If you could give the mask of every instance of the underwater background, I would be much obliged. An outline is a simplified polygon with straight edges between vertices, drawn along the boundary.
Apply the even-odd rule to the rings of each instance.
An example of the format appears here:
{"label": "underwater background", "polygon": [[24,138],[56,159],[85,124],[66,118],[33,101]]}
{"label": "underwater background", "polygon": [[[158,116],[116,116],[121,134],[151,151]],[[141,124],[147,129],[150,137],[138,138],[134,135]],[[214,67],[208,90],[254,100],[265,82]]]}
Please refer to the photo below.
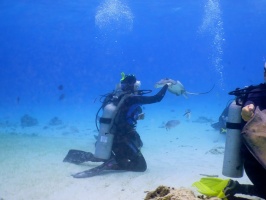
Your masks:
{"label": "underwater background", "polygon": [[[99,95],[111,91],[119,81],[121,72],[135,74],[142,83],[142,89],[153,89],[154,83],[161,79],[166,77],[181,81],[187,90],[197,92],[209,90],[215,83],[215,88],[209,97],[213,98],[212,104],[221,103],[228,98],[227,92],[246,85],[257,84],[263,81],[263,66],[265,61],[266,35],[265,23],[266,19],[265,0],[237,0],[233,2],[216,0],[142,1],[108,0],[90,1],[80,0],[72,1],[66,0],[58,1],[2,0],[0,10],[0,52],[0,81],[1,91],[0,95],[1,109],[11,109],[19,103],[21,107],[26,106],[33,106],[42,107],[60,104],[78,106],[93,101]],[[58,103],[58,99],[62,92],[65,94]],[[63,85],[63,91],[57,90],[59,85]]]}
{"label": "underwater background", "polygon": [[[52,0],[0,0],[0,7],[0,169],[0,199],[85,199],[99,199],[98,189],[105,188],[104,199],[143,199],[144,191],[163,183],[178,186],[189,186],[198,178],[200,173],[220,174],[225,140],[225,135],[212,128],[210,124],[217,121],[224,108],[233,97],[227,93],[243,86],[256,85],[263,82],[263,67],[266,60],[266,0],[162,0],[150,1],[136,0],[132,1],[126,0]],[[153,87],[159,79],[168,78],[180,81],[189,92],[207,92],[214,86],[210,93],[201,95],[176,96],[168,92],[160,103],[144,106],[145,119],[139,123],[138,130],[144,142],[143,152],[148,163],[148,171],[144,173],[120,173],[108,176],[95,177],[94,181],[74,181],[69,174],[88,169],[87,165],[68,165],[62,161],[68,150],[74,148],[94,152],[95,136],[97,132],[95,125],[95,116],[101,104],[99,100],[101,96],[114,90],[121,77],[121,72],[135,75],[141,82],[141,89],[153,89],[152,95],[160,90]],[[167,120],[179,120],[180,124],[175,129],[168,131],[161,128]],[[191,119],[185,119],[184,114],[187,110],[191,110]],[[205,152],[216,152],[220,155],[209,154]],[[116,191],[122,196],[118,198]]]}

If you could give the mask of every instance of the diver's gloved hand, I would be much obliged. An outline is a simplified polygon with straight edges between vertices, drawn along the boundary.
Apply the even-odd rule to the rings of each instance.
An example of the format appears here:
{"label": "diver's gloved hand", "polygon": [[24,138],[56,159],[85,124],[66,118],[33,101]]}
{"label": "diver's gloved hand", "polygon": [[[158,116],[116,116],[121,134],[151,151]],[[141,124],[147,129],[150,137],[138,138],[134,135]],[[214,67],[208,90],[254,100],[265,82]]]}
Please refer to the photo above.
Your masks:
{"label": "diver's gloved hand", "polygon": [[238,181],[230,180],[227,185],[224,189],[224,191],[223,191],[226,197],[230,197],[234,196],[237,192],[239,188],[240,184],[239,185]]}
{"label": "diver's gloved hand", "polygon": [[173,85],[173,83],[169,82],[167,83],[165,83],[169,86]]}
{"label": "diver's gloved hand", "polygon": [[174,79],[164,78],[166,79],[162,79],[155,84],[155,88],[160,88],[166,85],[171,86],[177,84],[177,81],[172,80]]}
{"label": "diver's gloved hand", "polygon": [[254,116],[255,108],[254,104],[251,104],[247,105],[244,107],[242,109],[241,115],[244,121],[248,121]]}

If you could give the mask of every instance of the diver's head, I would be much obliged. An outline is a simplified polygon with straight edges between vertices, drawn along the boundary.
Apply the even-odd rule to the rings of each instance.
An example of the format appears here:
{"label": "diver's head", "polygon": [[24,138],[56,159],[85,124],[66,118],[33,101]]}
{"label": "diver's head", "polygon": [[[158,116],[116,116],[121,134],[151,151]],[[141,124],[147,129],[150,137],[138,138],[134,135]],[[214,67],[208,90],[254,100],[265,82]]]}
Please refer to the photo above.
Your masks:
{"label": "diver's head", "polygon": [[126,75],[123,72],[121,73],[122,77],[120,82],[121,84],[121,90],[124,91],[128,91],[133,92],[139,89],[140,85],[140,81],[137,81],[136,77],[134,75],[130,74]]}

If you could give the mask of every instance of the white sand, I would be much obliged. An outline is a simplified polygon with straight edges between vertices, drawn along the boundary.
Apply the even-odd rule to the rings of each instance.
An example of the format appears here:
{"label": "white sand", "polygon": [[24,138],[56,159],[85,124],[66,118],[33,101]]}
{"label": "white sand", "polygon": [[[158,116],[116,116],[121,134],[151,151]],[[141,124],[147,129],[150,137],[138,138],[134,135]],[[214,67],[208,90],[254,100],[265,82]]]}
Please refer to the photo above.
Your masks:
{"label": "white sand", "polygon": [[[194,190],[191,186],[193,182],[198,181],[202,176],[199,174],[216,175],[222,178],[227,178],[222,175],[223,150],[225,142],[225,136],[212,129],[209,123],[202,124],[186,121],[182,116],[182,112],[175,116],[181,121],[180,125],[168,131],[159,127],[166,116],[161,115],[156,118],[150,117],[157,112],[148,111],[152,114],[148,115],[145,121],[139,123],[138,130],[144,143],[142,151],[146,159],[148,166],[147,171],[143,173],[129,172],[123,172],[111,173],[84,179],[76,179],[69,176],[73,173],[84,171],[97,165],[89,162],[81,165],[77,165],[61,162],[69,149],[76,149],[94,152],[94,134],[95,126],[93,120],[87,120],[80,122],[75,121],[71,123],[67,122],[63,126],[43,128],[44,124],[31,128],[20,128],[18,124],[10,127],[2,127],[0,137],[1,152],[0,157],[0,199],[9,200],[86,200],[98,199],[129,200],[142,200],[146,195],[145,191],[155,190],[160,185],[164,185],[177,188],[182,187],[188,188]],[[249,183],[249,179],[245,176],[238,180],[242,183]],[[214,154],[209,151],[213,149],[218,150],[218,154]],[[166,121],[172,119],[171,115]]]}

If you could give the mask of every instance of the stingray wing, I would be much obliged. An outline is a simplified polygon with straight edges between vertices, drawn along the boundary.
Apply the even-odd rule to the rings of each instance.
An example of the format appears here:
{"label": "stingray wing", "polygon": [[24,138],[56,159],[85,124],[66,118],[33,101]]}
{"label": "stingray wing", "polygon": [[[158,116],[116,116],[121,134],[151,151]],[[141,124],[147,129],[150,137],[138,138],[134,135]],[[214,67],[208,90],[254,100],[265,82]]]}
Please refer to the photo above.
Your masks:
{"label": "stingray wing", "polygon": [[172,79],[164,78],[166,79],[162,79],[155,84],[155,88],[159,88],[164,86],[164,85],[168,83],[172,83],[173,85],[176,84],[176,83],[177,82]]}
{"label": "stingray wing", "polygon": [[186,97],[186,91],[184,87],[180,81],[176,81],[176,83],[171,85],[168,87],[168,91],[172,93],[177,95],[177,96],[181,95],[185,95]]}

